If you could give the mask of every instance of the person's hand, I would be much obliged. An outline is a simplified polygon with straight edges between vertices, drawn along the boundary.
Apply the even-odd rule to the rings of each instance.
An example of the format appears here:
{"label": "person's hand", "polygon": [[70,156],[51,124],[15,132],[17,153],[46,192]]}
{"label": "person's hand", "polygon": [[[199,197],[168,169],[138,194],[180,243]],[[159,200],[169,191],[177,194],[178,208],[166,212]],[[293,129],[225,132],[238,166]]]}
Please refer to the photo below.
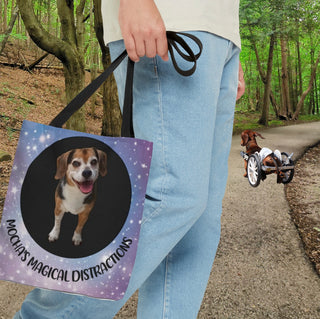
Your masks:
{"label": "person's hand", "polygon": [[130,59],[136,62],[140,60],[138,59],[143,56],[152,57],[159,55],[163,60],[168,61],[168,49],[165,26],[159,11],[153,0],[120,0],[119,18],[119,22],[126,49]]}
{"label": "person's hand", "polygon": [[240,61],[239,64],[239,71],[238,84],[237,95],[236,100],[240,99],[244,93],[245,92],[245,88],[244,73]]}

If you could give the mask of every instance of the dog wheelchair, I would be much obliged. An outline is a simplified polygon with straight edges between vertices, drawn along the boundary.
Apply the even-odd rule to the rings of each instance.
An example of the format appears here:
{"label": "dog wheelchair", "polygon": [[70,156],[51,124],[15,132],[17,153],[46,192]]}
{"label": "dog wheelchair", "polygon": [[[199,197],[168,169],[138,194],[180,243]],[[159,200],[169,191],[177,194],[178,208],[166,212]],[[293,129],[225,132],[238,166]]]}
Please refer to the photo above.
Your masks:
{"label": "dog wheelchair", "polygon": [[294,173],[294,163],[291,158],[293,153],[289,155],[285,152],[281,152],[281,166],[275,167],[277,166],[267,166],[263,164],[258,151],[253,154],[249,155],[243,151],[241,151],[240,154],[247,163],[247,176],[249,183],[252,187],[257,187],[260,183],[260,181],[266,179],[266,175],[270,174],[274,172],[277,172],[282,184],[288,184],[293,179]]}

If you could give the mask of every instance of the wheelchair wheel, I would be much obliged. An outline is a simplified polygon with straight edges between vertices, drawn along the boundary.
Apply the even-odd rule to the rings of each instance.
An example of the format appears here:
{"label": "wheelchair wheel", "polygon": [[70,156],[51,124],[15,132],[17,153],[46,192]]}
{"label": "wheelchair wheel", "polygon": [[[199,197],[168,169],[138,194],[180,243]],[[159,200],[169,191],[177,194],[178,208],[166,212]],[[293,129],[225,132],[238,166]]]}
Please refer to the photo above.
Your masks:
{"label": "wheelchair wheel", "polygon": [[[282,180],[283,185],[284,184],[287,184],[292,181],[294,174],[294,170],[293,168],[291,169],[287,169],[289,170],[283,169],[281,170],[282,172],[285,176]],[[292,160],[286,152],[281,152],[283,166],[294,166],[294,162]]]}
{"label": "wheelchair wheel", "polygon": [[256,154],[254,154],[249,156],[247,164],[247,174],[248,180],[250,184],[252,187],[256,187],[260,184],[261,178],[261,165],[259,156]]}

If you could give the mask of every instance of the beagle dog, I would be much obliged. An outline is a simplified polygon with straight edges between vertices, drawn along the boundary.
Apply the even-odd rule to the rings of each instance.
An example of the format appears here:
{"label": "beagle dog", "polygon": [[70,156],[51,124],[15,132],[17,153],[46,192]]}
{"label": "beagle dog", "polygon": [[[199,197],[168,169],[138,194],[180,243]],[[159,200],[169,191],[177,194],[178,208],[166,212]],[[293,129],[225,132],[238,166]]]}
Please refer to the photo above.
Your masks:
{"label": "beagle dog", "polygon": [[48,238],[50,242],[56,241],[59,237],[62,218],[66,212],[70,212],[71,214],[78,215],[78,223],[72,238],[73,243],[77,246],[81,244],[82,240],[82,230],[88,219],[90,213],[94,206],[96,198],[96,181],[99,175],[104,176],[107,174],[107,156],[105,152],[92,148],[84,148],[80,149],[74,149],[60,155],[57,159],[57,167],[55,179],[60,180],[55,192],[55,221],[54,226],[49,234]]}

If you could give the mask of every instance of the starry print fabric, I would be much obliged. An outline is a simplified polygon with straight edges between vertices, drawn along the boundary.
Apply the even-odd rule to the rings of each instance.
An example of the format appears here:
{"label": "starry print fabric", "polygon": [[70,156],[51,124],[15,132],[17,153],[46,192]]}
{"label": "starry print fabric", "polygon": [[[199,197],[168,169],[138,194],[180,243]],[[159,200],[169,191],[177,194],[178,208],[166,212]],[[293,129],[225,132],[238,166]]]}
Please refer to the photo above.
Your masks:
{"label": "starry print fabric", "polygon": [[[136,254],[152,152],[152,142],[131,138],[98,136],[49,126],[24,120],[22,127],[8,188],[0,229],[0,279],[43,288],[56,290],[103,299],[118,300],[123,297],[129,282]],[[54,180],[56,157],[69,149],[78,148],[82,145],[102,149],[108,154],[108,174],[99,180],[97,200],[83,231],[83,243],[79,247],[73,246],[69,235],[61,236],[55,244],[48,241],[48,231],[52,228],[54,221],[54,193],[58,181]],[[61,233],[73,232],[77,216],[66,213],[62,221]]]}

